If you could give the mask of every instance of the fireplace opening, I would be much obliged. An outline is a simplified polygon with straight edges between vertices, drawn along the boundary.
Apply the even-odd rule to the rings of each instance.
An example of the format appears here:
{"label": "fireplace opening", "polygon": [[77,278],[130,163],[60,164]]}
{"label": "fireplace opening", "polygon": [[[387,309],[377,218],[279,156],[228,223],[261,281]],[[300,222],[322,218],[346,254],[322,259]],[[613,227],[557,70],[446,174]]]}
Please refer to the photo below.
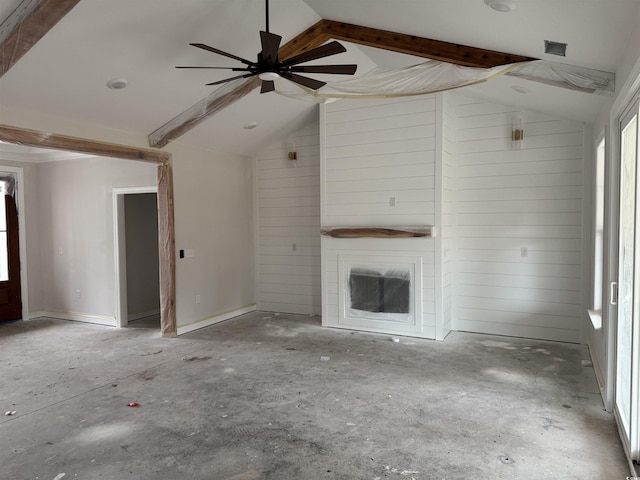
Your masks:
{"label": "fireplace opening", "polygon": [[349,287],[350,309],[375,313],[402,314],[409,314],[411,302],[411,273],[409,269],[398,269],[378,270],[356,267],[349,270]]}

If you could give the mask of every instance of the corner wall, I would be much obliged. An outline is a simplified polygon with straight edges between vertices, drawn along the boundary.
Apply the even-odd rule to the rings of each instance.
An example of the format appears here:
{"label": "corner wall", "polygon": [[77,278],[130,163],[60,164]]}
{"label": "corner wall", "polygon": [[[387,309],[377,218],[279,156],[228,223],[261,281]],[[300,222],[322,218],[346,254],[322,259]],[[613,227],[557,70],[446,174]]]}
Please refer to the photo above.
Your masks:
{"label": "corner wall", "polygon": [[442,239],[442,296],[443,336],[447,335],[453,328],[455,289],[454,277],[455,273],[456,237],[457,181],[457,119],[456,100],[453,93],[446,92],[441,95],[443,99],[442,158],[442,200],[441,204],[442,214],[442,223],[440,235]]}
{"label": "corner wall", "polygon": [[[313,123],[298,131],[285,140],[272,145],[255,160],[255,190],[257,209],[256,219],[257,223],[257,287],[258,309],[268,311],[320,315],[320,213],[319,124]],[[292,150],[297,151],[297,161],[288,161],[288,153]]]}
{"label": "corner wall", "polygon": [[[220,154],[175,144],[175,155],[173,164],[175,229],[176,235],[176,303],[178,334],[186,333],[255,309],[253,199],[253,180],[251,159],[241,156]],[[180,249],[193,251],[193,257],[178,258]]]}

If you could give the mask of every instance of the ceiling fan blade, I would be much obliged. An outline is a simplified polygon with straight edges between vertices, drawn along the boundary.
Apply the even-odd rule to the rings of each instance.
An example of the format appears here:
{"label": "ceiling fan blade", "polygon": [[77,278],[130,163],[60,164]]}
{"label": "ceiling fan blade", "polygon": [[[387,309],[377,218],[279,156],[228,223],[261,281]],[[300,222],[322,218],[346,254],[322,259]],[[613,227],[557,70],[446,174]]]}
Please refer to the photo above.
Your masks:
{"label": "ceiling fan blade", "polygon": [[256,73],[250,73],[248,74],[240,75],[222,80],[209,83],[205,84],[206,86],[210,86],[217,85],[225,83],[241,78],[247,78],[256,75]]}
{"label": "ceiling fan blade", "polygon": [[222,69],[236,71],[251,71],[247,68],[231,67],[227,67],[205,66],[177,66],[174,68],[179,69]]}
{"label": "ceiling fan blade", "polygon": [[294,66],[290,67],[290,72],[313,73],[318,73],[351,75],[355,74],[357,68],[357,64],[347,64],[343,65],[320,65],[298,66]]}
{"label": "ceiling fan blade", "polygon": [[278,51],[282,37],[278,35],[268,32],[260,31],[260,35],[262,47],[262,59],[269,64],[275,64],[277,61]]}
{"label": "ceiling fan blade", "polygon": [[290,58],[278,65],[279,66],[290,66],[321,58],[322,58],[340,53],[346,52],[346,48],[337,41],[333,41],[326,44]]}
{"label": "ceiling fan blade", "polygon": [[261,89],[260,93],[267,93],[275,90],[275,85],[274,81],[265,80],[267,81],[262,80]]}
{"label": "ceiling fan blade", "polygon": [[294,82],[309,88],[313,90],[317,90],[326,84],[326,82],[324,82],[292,73],[281,73],[281,76],[290,80]]}
{"label": "ceiling fan blade", "polygon": [[255,63],[234,55],[204,44],[200,43],[190,43],[190,45],[204,50],[234,59],[243,63],[247,65],[255,65]]}

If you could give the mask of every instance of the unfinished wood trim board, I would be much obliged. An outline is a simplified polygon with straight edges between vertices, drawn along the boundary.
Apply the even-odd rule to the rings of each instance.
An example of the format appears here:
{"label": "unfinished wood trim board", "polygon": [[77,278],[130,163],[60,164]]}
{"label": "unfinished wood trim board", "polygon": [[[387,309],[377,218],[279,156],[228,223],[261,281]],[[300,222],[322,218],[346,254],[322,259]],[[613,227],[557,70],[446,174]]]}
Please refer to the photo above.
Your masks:
{"label": "unfinished wood trim board", "polygon": [[366,237],[373,238],[428,238],[432,236],[431,228],[427,227],[405,228],[364,227],[347,228],[337,227],[329,227],[321,229],[321,235],[336,238],[362,238]]}
{"label": "unfinished wood trim board", "polygon": [[175,231],[173,205],[173,182],[171,161],[172,157],[170,153],[79,138],[42,132],[4,125],[0,125],[0,140],[7,143],[33,147],[55,149],[101,156],[112,157],[127,160],[145,161],[158,164],[158,216],[159,258],[161,277],[160,286],[162,335],[168,337],[176,336],[177,329],[175,305],[176,290],[175,283]]}
{"label": "unfinished wood trim board", "polygon": [[176,296],[175,273],[175,241],[173,195],[173,178],[172,169],[169,164],[158,165],[158,236],[160,257],[161,261],[159,266],[160,284],[160,296],[161,328],[163,336],[177,336],[175,300]]}

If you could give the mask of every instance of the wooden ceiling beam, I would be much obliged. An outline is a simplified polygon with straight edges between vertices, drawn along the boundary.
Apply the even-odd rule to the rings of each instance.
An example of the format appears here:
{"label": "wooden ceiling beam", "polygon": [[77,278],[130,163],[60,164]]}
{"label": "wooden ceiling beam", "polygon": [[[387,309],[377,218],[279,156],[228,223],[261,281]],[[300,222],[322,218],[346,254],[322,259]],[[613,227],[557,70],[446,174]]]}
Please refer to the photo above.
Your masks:
{"label": "wooden ceiling beam", "polygon": [[13,67],[13,65],[17,62],[48,32],[70,11],[78,4],[80,0],[23,0],[7,19],[0,25],[0,78]]}
{"label": "wooden ceiling beam", "polygon": [[[533,58],[471,47],[355,25],[328,20],[321,20],[302,32],[279,49],[279,60],[284,60],[317,47],[332,39],[344,41],[440,61],[466,66],[485,68],[533,60]],[[260,84],[255,77],[250,79],[227,84],[212,93],[207,97],[172,119],[149,135],[149,143],[151,147],[161,148],[249,93]]]}
{"label": "wooden ceiling beam", "polygon": [[289,41],[279,49],[278,54],[279,60],[283,61],[294,56],[322,45],[331,39],[325,31],[325,24],[326,20],[321,20],[305,30]]}
{"label": "wooden ceiling beam", "polygon": [[213,115],[242,98],[248,94],[260,85],[260,81],[257,76],[246,79],[240,79],[229,82],[211,93],[211,94],[157,129],[148,136],[149,146],[156,148],[162,148],[172,141],[183,135]]}
{"label": "wooden ceiling beam", "polygon": [[143,161],[158,164],[164,164],[169,163],[172,157],[170,153],[156,150],[144,149],[119,145],[100,141],[83,139],[64,135],[47,133],[0,124],[0,142],[18,145],[67,151],[122,159]]}
{"label": "wooden ceiling beam", "polygon": [[489,50],[404,34],[340,22],[328,20],[321,20],[319,27],[324,35],[332,39],[345,41],[362,45],[396,52],[468,67],[486,68],[535,60],[534,58]]}

